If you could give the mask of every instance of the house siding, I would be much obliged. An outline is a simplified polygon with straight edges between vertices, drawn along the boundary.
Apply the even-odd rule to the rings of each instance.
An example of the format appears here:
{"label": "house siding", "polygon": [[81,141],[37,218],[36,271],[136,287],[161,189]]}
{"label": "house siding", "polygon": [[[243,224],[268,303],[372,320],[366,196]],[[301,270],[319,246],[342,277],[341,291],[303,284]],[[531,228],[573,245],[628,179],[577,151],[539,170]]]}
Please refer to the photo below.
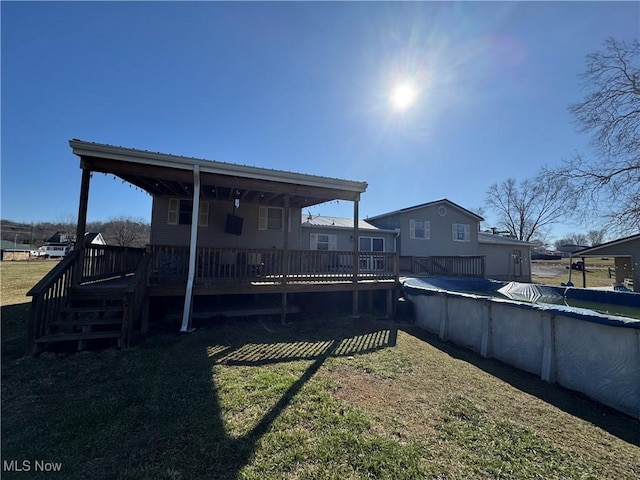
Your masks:
{"label": "house siding", "polygon": [[[352,251],[354,247],[353,242],[353,230],[331,227],[308,225],[303,224],[302,229],[300,250],[310,249],[310,245],[311,241],[310,237],[312,233],[319,234],[336,235],[337,241],[337,245],[336,250],[341,251]],[[396,235],[394,232],[382,232],[366,230],[359,230],[360,237],[367,237],[384,238],[384,252],[394,252],[395,246],[394,240]]]}
{"label": "house siding", "polygon": [[[469,256],[478,255],[478,220],[445,202],[441,202],[404,212],[400,212],[386,217],[373,220],[370,222],[381,228],[400,228],[401,234],[398,248],[400,256]],[[410,239],[410,220],[430,221],[430,239]],[[452,227],[453,223],[468,224],[470,236],[469,242],[457,242],[452,239]],[[438,212],[439,206],[445,206],[446,214],[442,217]]]}
{"label": "house siding", "polygon": [[[485,256],[485,277],[497,280],[515,281],[531,283],[531,269],[530,254],[531,248],[528,244],[518,245],[497,244],[479,243],[479,254]],[[521,259],[519,266],[514,265],[514,251],[520,251]]]}
{"label": "house siding", "polygon": [[[225,233],[227,213],[233,213],[233,205],[230,201],[208,200],[209,206],[208,227],[198,227],[198,246],[207,247],[236,248],[283,248],[284,236],[282,231],[274,231],[258,230],[260,204],[241,204],[234,214],[243,218],[243,227],[241,236]],[[162,245],[189,246],[191,225],[168,225],[168,217],[169,197],[156,197],[153,202],[152,211],[151,245]],[[300,248],[301,234],[301,210],[297,208],[291,208],[291,226],[289,234],[289,248],[294,249]]]}

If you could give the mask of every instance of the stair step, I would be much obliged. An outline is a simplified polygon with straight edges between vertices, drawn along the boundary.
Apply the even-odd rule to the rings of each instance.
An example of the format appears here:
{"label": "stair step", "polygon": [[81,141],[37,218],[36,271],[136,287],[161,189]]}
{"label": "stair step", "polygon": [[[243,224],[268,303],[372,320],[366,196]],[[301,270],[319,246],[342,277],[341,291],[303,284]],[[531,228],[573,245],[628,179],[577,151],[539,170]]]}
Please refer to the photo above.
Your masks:
{"label": "stair step", "polygon": [[68,313],[91,313],[114,312],[118,313],[123,311],[123,305],[107,305],[105,306],[96,306],[68,307],[63,310],[63,312]]}
{"label": "stair step", "polygon": [[42,336],[34,341],[37,343],[43,343],[64,341],[83,340],[88,340],[112,338],[118,338],[122,335],[120,331],[106,331],[102,332],[88,332],[66,333]]}
{"label": "stair step", "polygon": [[78,326],[101,325],[122,325],[122,317],[110,317],[108,318],[89,318],[67,319],[55,321],[48,324],[51,326]]}

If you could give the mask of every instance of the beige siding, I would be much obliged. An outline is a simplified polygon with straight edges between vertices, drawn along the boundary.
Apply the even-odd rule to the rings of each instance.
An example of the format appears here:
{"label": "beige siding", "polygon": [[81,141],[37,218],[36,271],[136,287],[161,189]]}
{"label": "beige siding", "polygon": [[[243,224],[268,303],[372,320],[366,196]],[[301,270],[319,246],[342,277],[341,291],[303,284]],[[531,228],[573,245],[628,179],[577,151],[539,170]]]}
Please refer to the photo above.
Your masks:
{"label": "beige siding", "polygon": [[[354,247],[353,242],[353,230],[330,227],[304,225],[302,229],[300,250],[310,249],[310,236],[312,233],[336,235],[337,241],[337,245],[336,249],[339,251],[352,251]],[[366,231],[360,230],[359,235],[362,237],[369,237],[384,238],[384,252],[394,252],[395,244],[394,240],[396,234],[392,232],[384,232]]]}
{"label": "beige siding", "polygon": [[[225,233],[226,219],[227,214],[233,213],[233,202],[210,200],[209,205],[208,227],[198,227],[198,246],[233,248],[283,248],[284,235],[282,231],[266,231],[258,229],[259,205],[255,204],[241,204],[234,214],[243,218],[243,227],[241,236]],[[168,197],[156,197],[153,202],[152,213],[151,241],[152,245],[177,245],[188,246],[190,237],[190,225],[168,225]],[[299,248],[301,235],[301,210],[291,208],[291,228],[289,234],[289,248],[294,249]]]}

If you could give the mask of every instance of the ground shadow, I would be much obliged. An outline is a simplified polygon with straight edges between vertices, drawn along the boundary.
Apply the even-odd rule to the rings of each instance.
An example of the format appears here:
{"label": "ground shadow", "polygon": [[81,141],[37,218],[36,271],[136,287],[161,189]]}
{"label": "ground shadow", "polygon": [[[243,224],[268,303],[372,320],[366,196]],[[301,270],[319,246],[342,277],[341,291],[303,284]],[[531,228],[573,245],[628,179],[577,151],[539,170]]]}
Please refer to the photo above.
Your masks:
{"label": "ground shadow", "polygon": [[640,422],[621,412],[590,399],[581,393],[566,389],[557,384],[552,384],[544,381],[534,375],[492,358],[486,358],[472,351],[448,342],[443,341],[436,335],[414,326],[401,328],[405,332],[423,341],[457,359],[465,361],[520,390],[536,397],[562,410],[567,413],[582,419],[633,445],[640,446]]}
{"label": "ground shadow", "polygon": [[[250,463],[262,438],[305,386],[316,374],[328,358],[366,354],[396,345],[397,331],[392,323],[347,318],[343,317],[328,320],[308,318],[282,325],[278,319],[217,319],[200,322],[195,333],[176,337],[165,335],[158,339],[164,345],[159,345],[157,368],[153,374],[154,393],[149,398],[153,411],[164,411],[175,418],[167,426],[161,416],[158,421],[165,431],[162,436],[169,444],[175,469],[181,472],[184,478],[236,478],[241,470]],[[301,374],[273,404],[265,407],[264,412],[249,431],[239,436],[232,436],[225,425],[216,377],[212,372],[216,365],[248,367],[260,367],[298,361],[310,362]],[[145,433],[137,442],[145,446],[149,458],[155,458],[158,453]],[[175,399],[183,397],[186,390],[190,393],[186,410],[176,412]],[[189,357],[175,358],[173,351],[189,352]],[[178,438],[188,443],[197,443],[183,449]]]}
{"label": "ground shadow", "polygon": [[[195,333],[186,335],[161,333],[150,335],[132,349],[120,352],[114,349],[62,355],[49,352],[35,358],[29,357],[3,365],[3,425],[2,448],[3,458],[22,460],[26,458],[47,458],[63,462],[64,478],[121,479],[154,478],[233,479],[251,462],[263,437],[329,357],[363,354],[394,346],[397,338],[392,323],[343,318],[324,321],[308,318],[282,326],[279,321],[249,319],[217,320],[201,325]],[[300,360],[309,362],[284,392],[263,408],[246,433],[235,437],[227,430],[214,368],[219,365],[259,367]],[[22,478],[20,472],[4,471],[3,478]],[[37,399],[38,409],[31,408],[24,398]]]}
{"label": "ground shadow", "polygon": [[18,359],[25,354],[26,348],[27,328],[29,320],[30,310],[30,302],[2,306],[0,310],[0,317],[2,320],[1,338],[2,344],[2,362]]}
{"label": "ground shadow", "polygon": [[[239,321],[220,319],[199,332],[204,336],[208,333],[215,332],[215,350],[207,349],[207,356],[212,366],[217,365],[260,367],[267,365],[305,360],[312,362],[272,406],[266,412],[249,432],[233,439],[225,432],[225,451],[233,452],[224,470],[217,472],[218,478],[235,478],[242,468],[249,464],[261,439],[309,380],[316,374],[329,357],[360,355],[395,346],[397,339],[397,330],[391,322],[376,322],[345,318],[328,322],[321,320],[307,319],[282,325],[277,321],[269,321],[264,319]],[[212,395],[215,399],[217,409],[222,408],[217,396],[214,376],[212,386]],[[258,326],[253,328],[242,328],[252,324]]]}

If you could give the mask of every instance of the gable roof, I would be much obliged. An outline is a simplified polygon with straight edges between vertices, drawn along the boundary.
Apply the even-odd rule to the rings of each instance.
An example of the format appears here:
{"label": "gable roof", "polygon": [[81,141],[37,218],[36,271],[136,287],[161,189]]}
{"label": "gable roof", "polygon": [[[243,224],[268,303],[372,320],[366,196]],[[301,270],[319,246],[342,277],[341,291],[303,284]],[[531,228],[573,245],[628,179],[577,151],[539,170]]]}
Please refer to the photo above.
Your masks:
{"label": "gable roof", "polygon": [[87,246],[93,244],[98,244],[102,245],[106,244],[102,235],[98,232],[86,232],[84,238],[84,245]]}
{"label": "gable roof", "polygon": [[265,205],[282,205],[287,196],[292,207],[305,207],[337,199],[353,201],[358,200],[367,187],[367,183],[222,162],[89,142],[74,139],[69,142],[74,154],[80,156],[82,169],[115,175],[155,196],[167,196],[192,199],[195,171],[199,172],[201,188],[201,198],[233,200],[237,198],[246,203],[259,203]]}
{"label": "gable roof", "polygon": [[381,214],[373,217],[368,218],[369,221],[387,217],[419,209],[444,203],[450,206],[459,210],[464,213],[473,217],[480,221],[484,220],[484,218],[465,208],[445,198],[425,203],[404,208],[390,212]]}
{"label": "gable roof", "polygon": [[[316,215],[306,215],[302,214],[302,227],[323,227],[341,229],[347,229],[352,230],[354,227],[354,223],[352,218],[337,217]],[[375,226],[362,219],[359,219],[358,224],[358,230],[366,230],[384,232],[395,232],[395,230],[382,229]]]}

